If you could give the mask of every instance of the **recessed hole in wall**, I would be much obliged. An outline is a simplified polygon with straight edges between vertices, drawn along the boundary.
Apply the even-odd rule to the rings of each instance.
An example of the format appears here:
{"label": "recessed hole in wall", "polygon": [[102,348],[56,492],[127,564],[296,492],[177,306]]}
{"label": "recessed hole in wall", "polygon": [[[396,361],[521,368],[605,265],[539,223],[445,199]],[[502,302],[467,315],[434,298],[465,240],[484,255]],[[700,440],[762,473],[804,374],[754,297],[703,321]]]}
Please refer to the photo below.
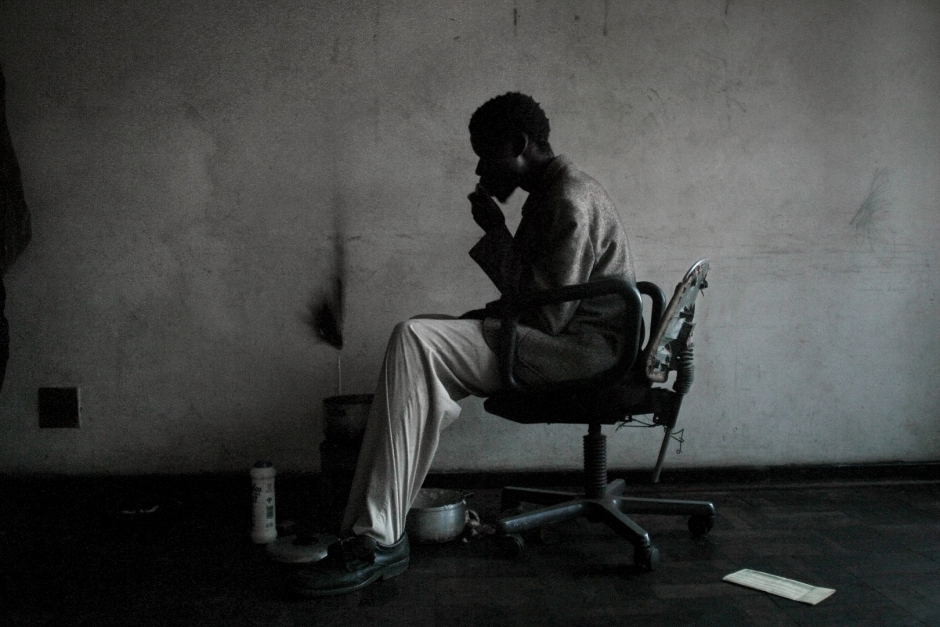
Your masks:
{"label": "recessed hole in wall", "polygon": [[38,402],[39,424],[40,428],[80,428],[80,408],[78,387],[43,387],[38,389]]}

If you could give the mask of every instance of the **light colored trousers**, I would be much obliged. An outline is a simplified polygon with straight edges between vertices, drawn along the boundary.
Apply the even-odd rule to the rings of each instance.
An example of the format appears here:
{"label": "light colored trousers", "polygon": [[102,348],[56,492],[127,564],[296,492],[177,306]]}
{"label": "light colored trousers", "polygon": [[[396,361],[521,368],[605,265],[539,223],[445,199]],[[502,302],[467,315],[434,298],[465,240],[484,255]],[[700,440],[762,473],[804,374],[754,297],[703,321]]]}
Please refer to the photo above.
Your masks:
{"label": "light colored trousers", "polygon": [[496,356],[483,339],[481,320],[443,320],[418,318],[399,323],[389,341],[369,417],[343,522],[343,532],[370,536],[383,545],[393,544],[403,535],[407,513],[427,474],[438,446],[440,432],[457,418],[461,410],[458,401],[470,395],[487,396],[499,389],[500,381]]}

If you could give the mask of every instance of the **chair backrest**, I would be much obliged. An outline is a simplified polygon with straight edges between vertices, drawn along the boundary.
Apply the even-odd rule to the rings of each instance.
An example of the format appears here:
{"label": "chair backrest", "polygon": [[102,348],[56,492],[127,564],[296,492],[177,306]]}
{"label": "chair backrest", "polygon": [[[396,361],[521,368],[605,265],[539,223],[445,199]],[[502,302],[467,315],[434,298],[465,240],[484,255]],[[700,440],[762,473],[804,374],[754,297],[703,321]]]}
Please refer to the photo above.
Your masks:
{"label": "chair backrest", "polygon": [[661,383],[666,381],[670,371],[677,369],[680,353],[689,348],[691,335],[694,327],[695,302],[700,292],[707,287],[706,277],[709,269],[709,259],[702,259],[693,264],[678,285],[658,324],[651,322],[652,332],[645,351],[645,370],[649,381]]}

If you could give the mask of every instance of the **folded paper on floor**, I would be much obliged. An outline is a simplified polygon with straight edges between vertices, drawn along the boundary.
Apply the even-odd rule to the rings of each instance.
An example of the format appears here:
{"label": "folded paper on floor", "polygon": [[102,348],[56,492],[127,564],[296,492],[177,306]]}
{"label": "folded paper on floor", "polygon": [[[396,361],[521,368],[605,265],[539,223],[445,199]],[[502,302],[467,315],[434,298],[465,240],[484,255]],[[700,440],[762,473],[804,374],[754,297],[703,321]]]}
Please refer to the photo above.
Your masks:
{"label": "folded paper on floor", "polygon": [[800,602],[815,605],[832,595],[836,590],[819,587],[778,576],[749,569],[743,569],[722,578],[726,581],[766,592]]}

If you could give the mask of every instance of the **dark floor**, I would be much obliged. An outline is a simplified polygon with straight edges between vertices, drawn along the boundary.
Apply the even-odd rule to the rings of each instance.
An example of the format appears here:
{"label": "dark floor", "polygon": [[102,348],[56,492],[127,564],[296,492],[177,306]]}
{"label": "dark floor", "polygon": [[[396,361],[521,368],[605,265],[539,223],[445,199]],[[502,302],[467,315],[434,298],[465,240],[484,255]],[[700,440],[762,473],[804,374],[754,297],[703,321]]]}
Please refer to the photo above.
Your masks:
{"label": "dark floor", "polygon": [[[645,626],[940,625],[940,482],[903,482],[875,485],[818,484],[772,487],[709,486],[661,488],[662,495],[714,500],[718,513],[717,525],[707,538],[693,541],[682,518],[638,517],[662,552],[659,569],[645,574],[632,567],[632,548],[605,528],[585,522],[558,524],[543,543],[529,543],[521,560],[502,559],[489,539],[413,547],[411,568],[401,577],[350,595],[324,600],[294,600],[282,592],[281,583],[287,567],[272,562],[247,538],[243,495],[203,482],[197,490],[162,490],[159,514],[125,521],[115,514],[115,504],[136,494],[130,483],[48,487],[22,483],[3,494],[3,519],[0,529],[0,625],[146,626],[339,625],[641,625]],[[809,606],[722,582],[723,575],[747,567],[838,590],[818,606]],[[478,490],[469,503],[488,521],[498,510],[497,490]],[[304,492],[279,493],[280,519],[298,515]],[[648,485],[638,492],[656,494]]]}

